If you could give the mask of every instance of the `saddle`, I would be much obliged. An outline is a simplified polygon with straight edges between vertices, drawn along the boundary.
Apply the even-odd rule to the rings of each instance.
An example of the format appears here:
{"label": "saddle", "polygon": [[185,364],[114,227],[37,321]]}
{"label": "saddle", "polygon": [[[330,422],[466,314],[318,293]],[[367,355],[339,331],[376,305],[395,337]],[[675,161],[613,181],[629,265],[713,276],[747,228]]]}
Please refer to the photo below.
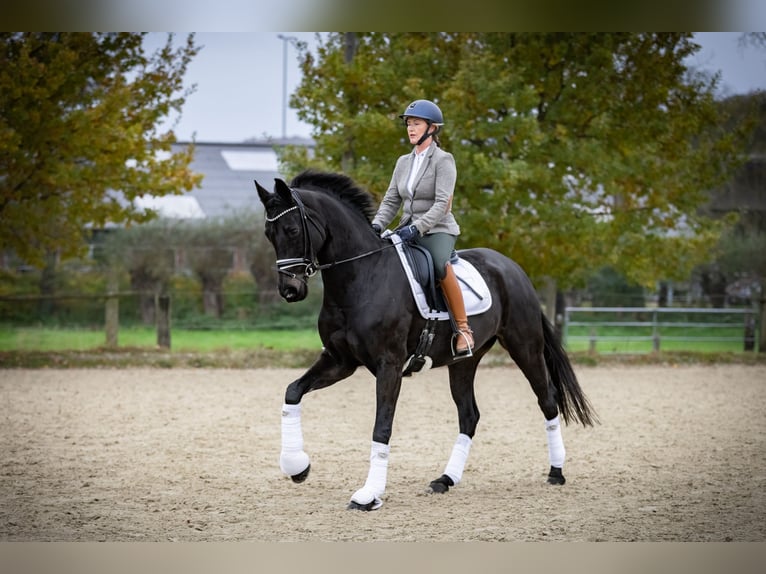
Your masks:
{"label": "saddle", "polygon": [[[397,234],[389,234],[388,239],[394,243],[420,313],[424,319],[449,320],[450,318],[446,303],[436,280],[432,258],[429,252],[423,247],[402,242]],[[460,251],[454,251],[450,261],[461,288],[467,315],[471,316],[483,313],[491,307],[492,303],[491,293],[485,281],[478,271],[470,262],[460,257]]]}
{"label": "saddle", "polygon": [[[414,278],[422,288],[427,303],[430,309],[437,311],[447,312],[448,309],[440,288],[438,288],[434,269],[433,259],[429,251],[420,245],[402,243],[402,246],[406,260],[410,267]],[[453,263],[457,261],[457,254],[454,250],[449,263]]]}
{"label": "saddle", "polygon": [[[402,375],[409,376],[422,370],[430,360],[428,354],[435,335],[435,324],[441,320],[451,320],[441,289],[437,285],[432,258],[429,252],[421,246],[403,243],[397,234],[387,236],[395,245],[420,313],[426,320],[414,353],[408,360]],[[491,307],[492,299],[488,286],[475,267],[466,260],[459,257],[459,252],[453,252],[450,262],[461,287],[467,316],[483,313]]]}

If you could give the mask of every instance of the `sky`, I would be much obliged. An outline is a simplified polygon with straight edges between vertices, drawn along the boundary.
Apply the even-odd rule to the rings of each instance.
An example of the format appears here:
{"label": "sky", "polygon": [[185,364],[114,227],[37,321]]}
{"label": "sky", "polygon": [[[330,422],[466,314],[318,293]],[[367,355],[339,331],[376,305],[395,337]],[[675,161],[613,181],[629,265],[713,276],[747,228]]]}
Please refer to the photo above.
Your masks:
{"label": "sky", "polygon": [[[185,85],[196,84],[196,91],[188,97],[174,130],[179,141],[214,142],[218,143],[241,142],[251,138],[311,137],[311,126],[298,120],[296,111],[284,105],[283,81],[287,81],[287,98],[301,80],[296,51],[291,40],[281,40],[277,34],[307,42],[310,47],[315,44],[315,32],[206,32],[195,34],[196,44],[204,47],[188,66]],[[694,39],[703,47],[688,64],[703,69],[722,72],[721,95],[731,95],[766,89],[766,49],[739,47],[740,32],[707,32],[697,34]],[[153,33],[147,38],[148,46],[159,46],[164,42],[166,34]],[[182,42],[186,34],[177,32],[177,42]]]}

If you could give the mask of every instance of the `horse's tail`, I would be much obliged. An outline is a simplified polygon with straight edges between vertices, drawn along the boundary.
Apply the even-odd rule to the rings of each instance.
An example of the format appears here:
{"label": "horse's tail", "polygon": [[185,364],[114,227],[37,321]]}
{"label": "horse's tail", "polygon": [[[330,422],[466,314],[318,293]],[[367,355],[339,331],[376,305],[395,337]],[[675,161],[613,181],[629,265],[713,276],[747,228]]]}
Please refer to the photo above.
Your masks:
{"label": "horse's tail", "polygon": [[567,424],[571,421],[579,422],[585,426],[591,426],[599,422],[596,414],[588,399],[581,388],[568,357],[557,337],[549,320],[541,313],[544,335],[544,357],[551,381],[556,390],[556,401],[561,415]]}

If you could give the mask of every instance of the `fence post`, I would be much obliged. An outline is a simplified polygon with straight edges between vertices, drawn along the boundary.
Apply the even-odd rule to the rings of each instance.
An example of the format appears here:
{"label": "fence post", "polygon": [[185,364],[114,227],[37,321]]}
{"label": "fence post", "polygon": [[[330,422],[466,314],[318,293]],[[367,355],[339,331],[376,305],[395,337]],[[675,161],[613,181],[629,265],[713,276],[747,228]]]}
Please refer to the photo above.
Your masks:
{"label": "fence post", "polygon": [[766,353],[766,293],[763,293],[760,300],[760,312],[759,314],[760,328],[758,350],[759,353]]}
{"label": "fence post", "polygon": [[754,313],[748,313],[744,315],[744,351],[755,351],[755,339],[756,317]]}
{"label": "fence post", "polygon": [[658,313],[655,309],[652,314],[652,340],[653,352],[660,352],[660,337],[658,323]]}
{"label": "fence post", "polygon": [[110,267],[107,273],[107,295],[105,305],[105,331],[106,341],[105,343],[107,348],[116,348],[118,345],[119,319],[119,298],[117,294],[119,287],[117,275],[116,271]]}
{"label": "fence post", "polygon": [[170,323],[170,296],[167,294],[162,294],[157,296],[157,309],[156,313],[157,321],[157,343],[159,347],[169,349],[171,346]]}

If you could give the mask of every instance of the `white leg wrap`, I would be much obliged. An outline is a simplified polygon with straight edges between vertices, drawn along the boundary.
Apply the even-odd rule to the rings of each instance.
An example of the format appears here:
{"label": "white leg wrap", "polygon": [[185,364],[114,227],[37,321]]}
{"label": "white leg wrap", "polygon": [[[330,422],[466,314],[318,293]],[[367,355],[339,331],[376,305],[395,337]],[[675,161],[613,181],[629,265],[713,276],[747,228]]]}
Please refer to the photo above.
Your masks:
{"label": "white leg wrap", "polygon": [[471,447],[472,439],[466,435],[461,433],[458,436],[454,445],[449,459],[444,472],[453,482],[455,486],[460,482],[463,472]]}
{"label": "white leg wrap", "polygon": [[282,408],[281,430],[282,442],[280,457],[280,468],[285,475],[293,476],[302,472],[309,466],[309,458],[303,449],[303,440],[301,424],[301,405],[292,405],[284,404]]}
{"label": "white leg wrap", "polygon": [[549,453],[549,457],[550,465],[559,468],[563,468],[565,457],[565,449],[561,432],[561,427],[558,415],[554,419],[546,420],[545,424]]}
{"label": "white leg wrap", "polygon": [[373,501],[377,502],[374,508],[378,508],[382,503],[379,498],[385,493],[390,446],[385,444],[373,441],[371,446],[370,463],[367,479],[364,486],[355,492],[351,500],[362,505],[366,505]]}

